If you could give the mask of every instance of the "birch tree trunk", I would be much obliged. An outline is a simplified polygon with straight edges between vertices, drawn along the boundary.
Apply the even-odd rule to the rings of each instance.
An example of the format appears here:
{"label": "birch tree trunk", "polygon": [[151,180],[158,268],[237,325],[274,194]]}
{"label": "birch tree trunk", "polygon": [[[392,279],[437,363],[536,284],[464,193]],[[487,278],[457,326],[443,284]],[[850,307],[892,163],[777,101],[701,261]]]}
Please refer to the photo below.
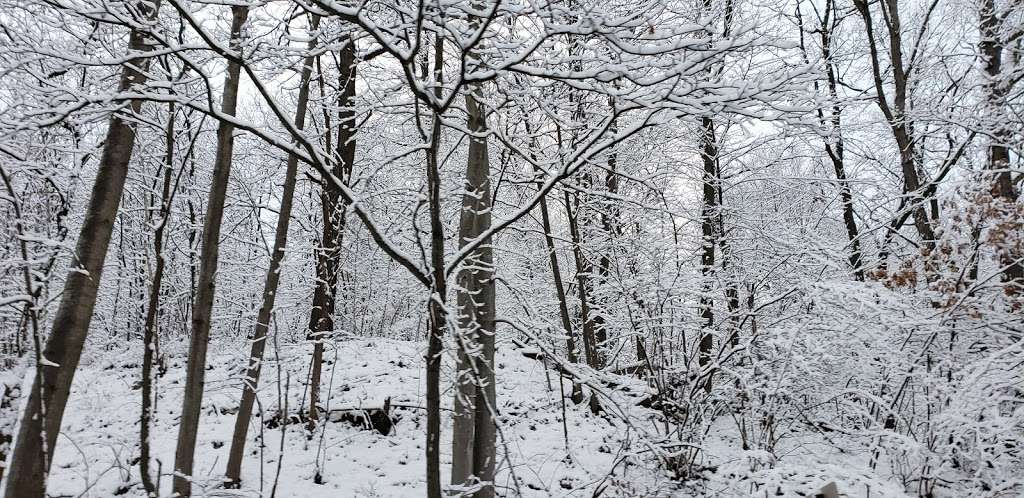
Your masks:
{"label": "birch tree trunk", "polygon": [[[220,232],[232,159],[234,126],[226,121],[220,121],[217,134],[217,145],[212,182],[207,203],[207,210],[204,221],[197,290],[193,307],[190,344],[174,467],[173,492],[182,497],[191,496],[191,491],[196,435],[198,428],[202,402],[206,364],[206,357],[215,291],[215,280],[218,262]],[[228,61],[221,111],[226,115],[235,116],[241,67],[238,62]],[[248,8],[243,6],[233,6],[230,45],[235,54],[240,54],[242,30],[248,15]]]}

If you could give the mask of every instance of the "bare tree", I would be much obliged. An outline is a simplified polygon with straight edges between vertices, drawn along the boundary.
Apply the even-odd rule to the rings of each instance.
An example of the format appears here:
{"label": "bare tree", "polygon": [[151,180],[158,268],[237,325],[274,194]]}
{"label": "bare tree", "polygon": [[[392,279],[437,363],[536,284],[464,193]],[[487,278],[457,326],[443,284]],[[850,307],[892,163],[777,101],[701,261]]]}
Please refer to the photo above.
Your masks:
{"label": "bare tree", "polygon": [[[97,173],[69,272],[65,283],[60,305],[53,321],[53,327],[44,349],[40,350],[38,342],[36,368],[11,452],[3,493],[6,498],[44,496],[49,469],[75,372],[79,362],[92,317],[105,259],[134,147],[136,131],[130,115],[138,113],[142,106],[142,100],[130,100],[111,116]],[[129,58],[123,66],[118,89],[123,92],[131,91],[146,83],[150,59],[145,54],[152,49],[146,34],[147,27],[154,19],[160,4],[143,2],[129,10],[135,24],[129,36],[127,53]]]}
{"label": "bare tree", "polygon": [[146,311],[143,335],[143,354],[141,388],[140,451],[139,463],[141,480],[148,496],[157,496],[158,490],[150,470],[151,450],[150,437],[151,428],[154,412],[153,390],[155,381],[153,369],[157,350],[157,319],[159,312],[161,291],[166,263],[163,247],[164,241],[164,234],[170,214],[171,203],[173,198],[172,182],[175,158],[174,154],[176,133],[176,105],[172,102],[168,106],[168,117],[165,134],[165,142],[166,150],[163,167],[162,187],[153,240],[155,263]]}
{"label": "bare tree", "polygon": [[[191,487],[196,437],[198,429],[203,395],[207,352],[215,291],[215,281],[218,262],[221,225],[231,167],[234,141],[234,126],[227,120],[220,122],[217,134],[217,147],[212,182],[207,203],[207,209],[204,221],[197,292],[192,313],[192,326],[180,424],[175,457],[173,487],[175,493],[183,497],[191,496]],[[236,112],[241,65],[236,58],[228,61],[220,112],[228,116],[234,116]],[[248,17],[249,9],[245,6],[233,6],[230,34],[231,49],[237,53],[241,51],[243,27]]]}
{"label": "bare tree", "polygon": [[459,230],[460,247],[482,236],[488,237],[466,259],[458,278],[457,307],[459,316],[456,340],[459,344],[454,411],[452,485],[465,487],[481,486],[472,496],[487,498],[494,496],[495,442],[495,379],[494,370],[495,292],[493,252],[490,237],[484,234],[490,228],[492,206],[486,116],[479,100],[480,88],[474,84],[465,96],[470,138]]}
{"label": "bare tree", "polygon": [[[1003,65],[1005,41],[1007,36],[1005,28],[1008,14],[1000,15],[996,8],[995,0],[981,0],[980,11],[980,47],[985,80],[985,102],[988,112],[995,117],[988,147],[988,168],[992,177],[992,194],[1012,207],[1019,200],[1012,176],[1009,145],[1012,140],[1012,129],[1008,120],[1004,118],[1007,105],[1007,97],[1011,89],[1012,79],[1003,74]],[[1005,248],[999,251],[1001,264],[1003,268],[1003,280],[1009,284],[1010,292],[1017,294],[1024,292],[1024,265],[1021,254],[1011,248]],[[1010,36],[1017,37],[1024,35],[1024,30],[1019,29]]]}
{"label": "bare tree", "polygon": [[[280,279],[281,265],[286,249],[298,167],[298,156],[290,154],[287,161],[270,264],[266,275],[261,306],[251,338],[252,343],[247,374],[243,382],[243,390],[234,428],[225,475],[228,486],[237,487],[241,480],[241,466],[261,371],[267,335]],[[316,34],[320,24],[320,17],[315,15],[311,19],[309,29],[314,35],[308,44],[309,55],[304,58],[300,79],[298,97],[294,122],[297,130],[304,130],[308,105],[310,83],[316,56],[312,54],[317,44]]]}
{"label": "bare tree", "polygon": [[[338,274],[345,226],[346,204],[335,188],[324,182],[320,198],[323,223],[320,245],[315,252],[317,282],[315,286],[309,323],[309,338],[315,342],[311,363],[308,426],[311,433],[318,419],[324,343],[327,335],[334,330],[334,315]],[[350,37],[341,48],[338,61],[339,83],[338,104],[339,120],[336,148],[337,160],[332,173],[346,183],[351,176],[356,150],[355,102],[357,67],[355,57],[355,42]]]}
{"label": "bare tree", "polygon": [[904,54],[901,23],[898,0],[881,0],[888,41],[892,83],[894,90],[891,104],[886,93],[883,72],[883,66],[875,36],[873,18],[868,0],[854,0],[854,4],[865,25],[874,85],[876,94],[875,99],[889,126],[899,151],[904,193],[908,199],[906,208],[911,212],[920,239],[926,248],[933,248],[935,241],[935,232],[925,207],[928,195],[922,190],[922,184],[918,173],[919,165],[918,145],[913,132],[913,124],[908,116],[909,82],[914,69],[913,60],[908,64]]}
{"label": "bare tree", "polygon": [[[833,59],[832,40],[840,20],[834,0],[827,0],[822,13],[819,13],[819,26],[817,30],[820,36],[821,56],[826,78],[826,87],[831,103],[828,117],[822,105],[815,110],[822,124],[830,126],[830,135],[823,143],[827,155],[832,163],[839,189],[843,220],[850,246],[849,262],[855,278],[863,282],[865,276],[859,230],[857,224],[852,191],[846,171],[845,156],[845,146],[842,127],[842,111],[838,91],[838,76]],[[796,10],[800,34],[800,42],[805,61],[810,62],[804,42],[804,30],[800,6]]]}

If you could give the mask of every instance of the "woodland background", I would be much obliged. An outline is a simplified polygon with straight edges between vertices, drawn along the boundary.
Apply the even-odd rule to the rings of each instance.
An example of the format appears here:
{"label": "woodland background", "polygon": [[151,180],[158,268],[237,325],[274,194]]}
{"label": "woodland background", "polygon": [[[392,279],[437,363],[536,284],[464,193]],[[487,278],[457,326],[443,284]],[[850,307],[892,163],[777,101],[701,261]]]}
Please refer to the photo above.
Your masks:
{"label": "woodland background", "polygon": [[[1024,129],[1024,6],[1017,0],[590,0],[369,1],[0,0],[0,363],[3,373],[0,431],[4,496],[87,495],[314,496],[316,487],[359,477],[358,464],[379,457],[411,464],[364,477],[407,487],[381,494],[661,496],[807,493],[831,481],[847,496],[1019,496],[1024,487],[1024,204],[1020,199]],[[352,445],[347,422],[378,429],[385,418],[400,432],[390,447]],[[536,484],[528,474],[548,476],[529,455],[543,453],[567,473]],[[329,469],[322,448],[354,458],[353,467]],[[89,446],[110,430],[125,436],[114,449]],[[539,447],[509,446],[527,425]],[[316,450],[313,474],[289,458]],[[601,459],[602,471],[582,471],[587,453]],[[360,386],[366,396],[354,405],[347,392]],[[281,431],[279,447],[263,428]]]}

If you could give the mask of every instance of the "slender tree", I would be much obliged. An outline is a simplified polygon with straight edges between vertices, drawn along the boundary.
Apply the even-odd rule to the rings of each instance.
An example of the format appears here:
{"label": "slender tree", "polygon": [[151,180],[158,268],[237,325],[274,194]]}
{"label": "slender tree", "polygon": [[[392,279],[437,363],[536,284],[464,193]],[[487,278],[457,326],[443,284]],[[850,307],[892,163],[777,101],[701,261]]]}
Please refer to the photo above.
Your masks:
{"label": "slender tree", "polygon": [[[173,492],[182,497],[191,496],[195,444],[202,404],[207,352],[215,290],[215,283],[218,261],[221,225],[231,167],[234,141],[234,127],[230,121],[224,120],[219,123],[217,134],[217,147],[212,179],[203,227],[200,269],[195,300],[193,304],[190,344],[174,467]],[[223,93],[221,111],[225,115],[234,116],[236,112],[241,65],[235,58],[228,61]],[[230,48],[238,55],[242,49],[242,30],[250,10],[245,6],[233,6],[230,34]]]}
{"label": "slender tree", "polygon": [[[441,217],[440,169],[438,159],[442,135],[441,114],[437,109],[433,109],[428,147],[426,151],[427,184],[430,222],[430,289],[428,300],[428,344],[426,358],[426,401],[427,415],[425,448],[428,498],[441,498],[440,456],[441,420],[441,406],[440,379],[444,332],[446,328],[445,302],[447,285],[446,280],[444,246],[444,228]],[[434,96],[439,99],[442,90],[444,58],[444,38],[438,33],[434,38],[433,62]]]}
{"label": "slender tree", "polygon": [[[542,227],[544,234],[545,243],[559,307],[559,316],[563,330],[566,336],[566,356],[570,363],[578,363],[576,340],[568,307],[567,293],[563,282],[551,225],[547,196],[541,198],[539,203],[540,207]],[[573,378],[571,394],[572,401],[577,404],[581,403],[584,399],[582,389],[579,383]],[[541,172],[535,169],[538,180],[538,186],[540,188]]]}
{"label": "slender tree", "polygon": [[155,378],[153,370],[157,348],[157,318],[159,313],[161,289],[165,272],[166,262],[163,248],[165,231],[170,214],[171,203],[173,198],[172,182],[175,157],[174,153],[176,133],[176,106],[173,102],[168,105],[168,119],[165,131],[165,141],[166,151],[164,159],[160,203],[154,225],[153,247],[155,263],[146,311],[143,335],[143,354],[141,388],[140,447],[140,476],[147,494],[154,497],[159,493],[150,470],[151,450],[150,437],[154,406],[153,393]]}
{"label": "slender tree", "polygon": [[[229,487],[237,487],[241,480],[241,465],[261,371],[267,335],[277,293],[280,277],[281,265],[286,249],[298,167],[298,157],[291,153],[288,158],[275,231],[275,238],[270,262],[265,279],[262,302],[251,338],[252,343],[247,374],[243,382],[243,390],[236,418],[225,475]],[[294,121],[296,130],[302,130],[305,126],[312,70],[316,56],[312,53],[317,43],[316,33],[320,24],[320,17],[315,14],[310,22],[310,31],[314,35],[308,43],[309,55],[305,56],[300,76],[300,83]]]}
{"label": "slender tree", "polygon": [[[827,0],[820,16],[818,30],[821,46],[821,54],[826,80],[826,87],[831,103],[828,116],[825,112],[825,105],[816,109],[819,120],[830,127],[830,136],[824,142],[825,151],[833,166],[839,190],[843,221],[849,242],[849,253],[848,260],[856,280],[863,281],[865,276],[859,230],[857,223],[852,190],[847,176],[845,158],[845,145],[842,127],[842,109],[838,93],[839,77],[835,68],[832,46],[832,40],[840,19],[836,12],[837,8],[833,0]],[[799,38],[805,61],[810,62],[804,42],[804,30],[800,6],[796,10],[800,33]]]}
{"label": "slender tree", "polygon": [[[337,283],[346,216],[346,204],[335,188],[324,182],[320,197],[323,223],[320,245],[315,252],[317,278],[313,296],[309,325],[309,338],[313,341],[314,347],[311,361],[308,425],[311,434],[319,417],[319,406],[324,344],[327,334],[334,330],[334,317]],[[341,48],[338,61],[339,83],[338,105],[339,119],[336,148],[337,160],[333,168],[333,174],[346,183],[351,176],[356,150],[355,100],[357,71],[354,41],[350,38]]]}
{"label": "slender tree", "polygon": [[885,21],[885,26],[888,39],[893,96],[891,105],[887,96],[882,72],[883,68],[874,31],[874,22],[869,3],[865,0],[854,0],[854,4],[865,25],[874,85],[876,94],[875,99],[887,122],[899,150],[901,172],[903,177],[903,192],[909,199],[905,206],[911,212],[919,237],[926,248],[933,248],[935,240],[935,232],[925,207],[926,197],[918,172],[919,164],[918,144],[914,136],[912,123],[908,115],[909,85],[914,66],[908,66],[904,56],[901,21],[897,0],[881,0]]}

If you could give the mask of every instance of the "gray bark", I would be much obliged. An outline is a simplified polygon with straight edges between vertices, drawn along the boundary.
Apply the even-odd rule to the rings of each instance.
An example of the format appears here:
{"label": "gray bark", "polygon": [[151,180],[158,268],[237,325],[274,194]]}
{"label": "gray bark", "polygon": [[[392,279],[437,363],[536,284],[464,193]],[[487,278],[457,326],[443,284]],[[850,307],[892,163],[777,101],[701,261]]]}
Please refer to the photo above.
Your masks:
{"label": "gray bark", "polygon": [[[483,484],[473,497],[490,497],[494,495],[493,481],[494,467],[495,430],[493,414],[495,396],[493,371],[495,320],[495,298],[493,252],[490,240],[486,240],[466,260],[458,278],[460,284],[457,299],[459,314],[459,346],[453,444],[452,485]],[[466,98],[470,139],[460,222],[460,246],[474,240],[491,227],[492,206],[485,115],[474,94],[468,94]]]}
{"label": "gray bark", "polygon": [[[21,415],[11,454],[3,494],[7,498],[44,497],[47,476],[73,379],[89,329],[105,259],[132,155],[136,132],[133,124],[119,113],[110,118],[106,139],[85,217],[76,246],[72,267],[65,282],[60,305],[54,317],[52,331],[42,352],[43,364],[38,364],[29,390],[25,408]],[[119,89],[123,91],[146,83],[150,59],[141,57],[130,60],[122,70]],[[134,28],[130,33],[128,53],[142,55],[151,49],[144,32]],[[148,21],[154,18],[159,4],[139,4],[140,11]],[[134,99],[118,112],[139,113],[143,102]]]}
{"label": "gray bark", "polygon": [[[202,402],[206,364],[206,357],[215,291],[215,280],[218,262],[220,232],[232,159],[234,126],[226,121],[221,121],[217,135],[217,147],[212,182],[204,221],[198,282],[192,316],[190,345],[174,468],[173,492],[182,497],[191,496],[191,482],[193,471],[195,444]],[[238,62],[229,61],[222,103],[222,113],[235,116],[241,67]],[[242,28],[248,16],[248,7],[232,6],[231,47],[237,54],[240,50]]]}
{"label": "gray bark", "polygon": [[[280,278],[281,263],[285,254],[294,196],[298,163],[298,157],[294,154],[290,154],[287,161],[285,177],[276,226],[274,246],[269,267],[265,279],[262,302],[251,339],[252,343],[249,364],[234,428],[225,475],[227,483],[231,486],[237,486],[241,479],[241,467],[248,431],[256,396],[255,390],[259,382],[268,329],[274,305]],[[296,129],[302,130],[305,125],[309,96],[309,88],[315,56],[309,55],[304,60],[304,65],[301,72],[296,112],[294,121]],[[319,28],[320,16],[313,16],[309,30],[314,32]],[[316,37],[309,41],[310,52],[316,47]]]}

